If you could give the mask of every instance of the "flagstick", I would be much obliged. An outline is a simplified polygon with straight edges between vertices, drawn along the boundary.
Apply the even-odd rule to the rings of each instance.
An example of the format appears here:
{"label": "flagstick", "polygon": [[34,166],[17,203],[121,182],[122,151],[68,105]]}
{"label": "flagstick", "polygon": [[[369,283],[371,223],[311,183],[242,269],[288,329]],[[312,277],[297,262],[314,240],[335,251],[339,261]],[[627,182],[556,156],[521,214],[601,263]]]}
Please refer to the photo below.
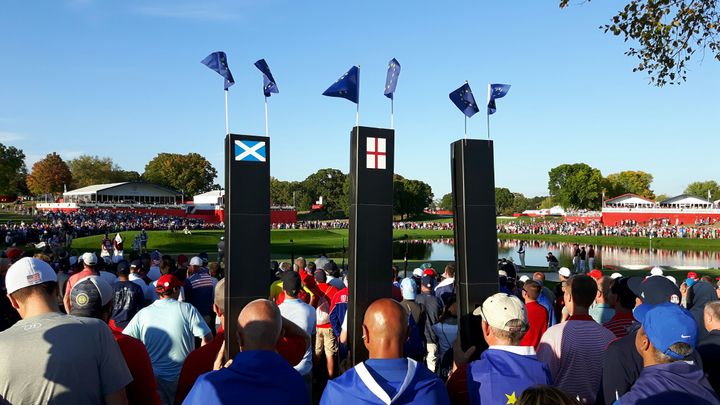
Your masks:
{"label": "flagstick", "polygon": [[467,139],[467,117],[465,114],[464,118],[465,128],[465,139]]}
{"label": "flagstick", "polygon": [[268,108],[267,97],[264,98],[265,102],[264,104],[265,110],[265,132],[267,138],[269,136],[268,123]]}
{"label": "flagstick", "polygon": [[490,115],[488,112],[487,117],[487,126],[488,136],[488,140],[490,140],[490,126],[489,115]]}
{"label": "flagstick", "polygon": [[[391,98],[391,129],[394,129],[394,99],[395,98]],[[392,96],[394,97],[394,95]]]}
{"label": "flagstick", "polygon": [[225,90],[225,112],[226,134],[229,134],[229,128],[228,109],[228,90]]}

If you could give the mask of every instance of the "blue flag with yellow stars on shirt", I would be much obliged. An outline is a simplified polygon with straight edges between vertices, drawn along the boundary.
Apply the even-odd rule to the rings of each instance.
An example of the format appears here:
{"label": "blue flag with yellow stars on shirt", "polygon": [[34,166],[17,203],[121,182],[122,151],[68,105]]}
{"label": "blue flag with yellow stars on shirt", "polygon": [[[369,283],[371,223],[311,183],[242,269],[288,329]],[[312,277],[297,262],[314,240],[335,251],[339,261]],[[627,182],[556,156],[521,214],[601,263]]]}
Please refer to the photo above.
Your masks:
{"label": "blue flag with yellow stars on shirt", "polygon": [[226,90],[235,83],[232,75],[228,67],[226,53],[220,51],[209,54],[205,59],[200,62],[205,65],[209,68],[215,71],[219,74],[225,78],[224,86],[225,91]]}
{"label": "blue flag with yellow stars on shirt", "polygon": [[278,87],[266,61],[264,59],[260,59],[253,64],[263,73],[264,84],[263,82],[263,90],[265,97],[270,97],[272,93],[279,93]]}
{"label": "blue flag with yellow stars on shirt", "polygon": [[401,68],[401,66],[397,60],[394,58],[389,61],[385,87],[384,94],[387,98],[393,99],[397,84],[398,78]]}
{"label": "blue flag with yellow stars on shirt", "polygon": [[467,82],[459,88],[449,94],[449,97],[454,104],[468,117],[472,117],[476,113],[480,111],[476,103],[472,92],[470,87]]}
{"label": "blue flag with yellow stars on shirt", "polygon": [[511,85],[503,84],[489,84],[488,93],[488,103],[487,110],[488,116],[496,112],[496,105],[495,100],[504,97],[509,91]]}
{"label": "blue flag with yellow stars on shirt", "polygon": [[359,101],[359,70],[358,66],[354,66],[344,74],[322,94],[324,96],[344,98],[357,104]]}

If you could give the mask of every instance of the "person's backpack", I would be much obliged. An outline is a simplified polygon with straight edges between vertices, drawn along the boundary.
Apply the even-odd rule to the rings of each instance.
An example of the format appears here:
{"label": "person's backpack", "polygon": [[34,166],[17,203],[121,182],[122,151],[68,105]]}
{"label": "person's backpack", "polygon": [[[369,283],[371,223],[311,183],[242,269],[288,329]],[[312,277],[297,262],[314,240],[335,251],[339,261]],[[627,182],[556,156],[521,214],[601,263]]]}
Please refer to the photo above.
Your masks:
{"label": "person's backpack", "polygon": [[404,345],[404,356],[417,361],[422,362],[426,354],[426,345],[424,337],[424,332],[415,321],[411,313],[408,313],[408,339]]}
{"label": "person's backpack", "polygon": [[445,383],[449,377],[451,371],[452,371],[454,359],[454,355],[453,348],[449,348],[443,355],[439,360],[436,366],[436,373],[440,379]]}

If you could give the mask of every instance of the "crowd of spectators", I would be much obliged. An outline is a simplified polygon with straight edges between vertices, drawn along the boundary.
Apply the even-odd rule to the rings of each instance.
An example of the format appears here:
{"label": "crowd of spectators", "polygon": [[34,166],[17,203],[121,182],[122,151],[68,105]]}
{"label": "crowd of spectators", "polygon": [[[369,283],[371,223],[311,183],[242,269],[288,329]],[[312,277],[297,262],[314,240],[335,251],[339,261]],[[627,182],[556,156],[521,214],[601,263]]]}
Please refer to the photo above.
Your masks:
{"label": "crowd of spectators", "polygon": [[549,221],[527,222],[511,222],[497,225],[497,232],[510,234],[557,235],[586,236],[613,236],[636,237],[671,238],[686,238],[715,239],[720,238],[720,228],[712,226],[692,226],[671,224],[669,220],[654,220],[644,224],[640,224],[635,221],[623,221],[617,225],[604,225],[599,221],[595,220],[584,223],[580,222],[559,222]]}

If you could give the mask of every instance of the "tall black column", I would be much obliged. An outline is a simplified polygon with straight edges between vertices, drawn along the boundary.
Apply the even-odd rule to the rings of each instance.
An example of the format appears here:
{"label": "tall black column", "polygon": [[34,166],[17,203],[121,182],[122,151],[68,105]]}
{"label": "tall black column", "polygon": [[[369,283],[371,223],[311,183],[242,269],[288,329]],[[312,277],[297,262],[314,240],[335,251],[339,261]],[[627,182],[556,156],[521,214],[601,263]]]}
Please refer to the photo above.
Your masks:
{"label": "tall black column", "polygon": [[255,299],[268,297],[271,279],[270,268],[270,147],[268,137],[228,134],[225,140],[225,194],[224,199],[225,221],[225,267],[226,271],[225,292],[225,333],[226,353],[231,359],[239,350],[236,339],[237,319],[240,312],[245,305]]}
{"label": "tall black column", "polygon": [[350,355],[353,364],[363,361],[369,357],[362,339],[362,323],[365,311],[372,302],[380,298],[392,297],[392,235],[393,201],[394,145],[394,130],[365,127],[355,127],[351,134],[349,256],[348,332],[348,341],[351,345]]}
{"label": "tall black column", "polygon": [[479,349],[484,345],[478,317],[472,316],[472,312],[489,296],[498,292],[497,265],[497,245],[495,199],[493,143],[489,140],[463,139],[451,144],[452,183],[454,214],[457,297],[460,322],[460,332],[464,350],[475,344]]}

